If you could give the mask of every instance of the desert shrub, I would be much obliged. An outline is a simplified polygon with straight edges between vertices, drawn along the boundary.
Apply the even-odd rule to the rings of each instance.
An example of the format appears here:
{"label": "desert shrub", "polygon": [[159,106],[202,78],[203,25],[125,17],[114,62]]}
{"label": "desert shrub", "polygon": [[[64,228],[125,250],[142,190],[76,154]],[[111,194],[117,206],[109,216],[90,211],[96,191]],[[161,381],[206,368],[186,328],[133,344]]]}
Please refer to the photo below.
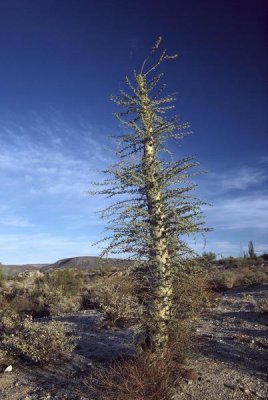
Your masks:
{"label": "desert shrub", "polygon": [[176,319],[180,320],[188,318],[193,317],[200,312],[202,308],[208,303],[210,295],[208,274],[200,269],[198,268],[192,268],[191,266],[187,266],[180,271],[176,274],[176,278],[173,290],[174,290],[174,315]]}
{"label": "desert shrub", "polygon": [[9,302],[9,306],[14,312],[19,313],[26,313],[31,314],[33,311],[33,305],[31,301],[28,297],[19,295],[10,300]]}
{"label": "desert shrub", "polygon": [[53,291],[59,290],[62,294],[62,295],[67,297],[76,295],[80,292],[82,284],[82,279],[81,274],[74,270],[70,269],[66,269],[62,270],[57,270],[46,273],[43,277],[37,278],[36,283],[38,287],[47,286]]}
{"label": "desert shrub", "polygon": [[56,271],[48,272],[43,275],[33,279],[24,278],[14,282],[11,289],[5,292],[5,297],[11,307],[15,312],[22,313],[26,313],[35,317],[39,317],[63,313],[76,311],[80,309],[80,299],[79,294],[81,289],[82,283],[81,275],[75,271],[71,270],[58,270]]}
{"label": "desert shrub", "polygon": [[256,270],[249,270],[248,272],[244,273],[240,273],[238,278],[237,283],[239,285],[252,285],[264,283],[268,282],[268,276],[265,272]]}
{"label": "desert shrub", "polygon": [[5,294],[0,293],[0,310],[6,310],[10,309],[9,304],[9,303],[6,299],[4,295]]}
{"label": "desert shrub", "polygon": [[18,314],[2,312],[0,316],[0,348],[8,353],[11,357],[16,357],[36,363],[47,363],[59,357],[68,355],[74,348],[74,337],[66,335],[64,324],[53,321],[47,324],[44,324],[33,322],[31,317],[21,318]]}
{"label": "desert shrub", "polygon": [[104,278],[100,278],[93,283],[89,290],[89,294],[92,303],[105,313],[106,317],[105,323],[106,322],[111,325],[115,325],[127,323],[130,324],[139,320],[143,314],[143,306],[139,302],[136,295],[137,287],[137,283],[129,276],[125,274],[114,274]]}
{"label": "desert shrub", "polygon": [[211,277],[212,283],[212,287],[216,290],[224,290],[233,288],[235,286],[237,279],[237,274],[235,271],[231,270],[227,270],[223,271],[218,271],[214,274]]}
{"label": "desert shrub", "polygon": [[80,308],[80,296],[65,296],[63,291],[61,287],[51,287],[48,283],[43,283],[36,286],[28,295],[32,309],[31,315],[36,316],[57,315],[63,313],[78,311]]}
{"label": "desert shrub", "polygon": [[175,385],[179,384],[180,376],[178,372],[179,366],[174,361],[170,353],[161,358],[156,358],[151,352],[146,352],[138,358],[134,359],[115,361],[105,368],[97,369],[89,380],[88,385],[91,393],[98,393],[100,400],[171,400]]}
{"label": "desert shrub", "polygon": [[257,304],[257,309],[262,313],[268,313],[268,300],[266,299],[260,299],[262,300],[258,300],[256,304]]}
{"label": "desert shrub", "polygon": [[80,296],[76,296],[66,297],[63,296],[58,303],[55,302],[50,304],[48,308],[49,310],[49,314],[52,315],[57,315],[61,314],[74,312],[78,311],[81,307],[81,300]]}
{"label": "desert shrub", "polygon": [[242,258],[240,257],[235,260],[235,263],[238,268],[244,267],[248,268],[255,265],[256,263],[256,259],[254,258]]}
{"label": "desert shrub", "polygon": [[0,285],[5,279],[5,277],[3,269],[0,264]]}
{"label": "desert shrub", "polygon": [[199,264],[205,267],[205,268],[209,268],[210,267],[217,262],[217,255],[215,253],[211,252],[203,252],[201,257],[198,258]]}
{"label": "desert shrub", "polygon": [[243,265],[234,269],[225,269],[224,271],[220,270],[213,271],[210,275],[210,279],[215,290],[222,290],[229,289],[233,287],[245,285],[249,286],[252,285],[266,283],[268,282],[268,266],[262,265],[243,264]]}
{"label": "desert shrub", "polygon": [[187,319],[178,321],[175,317],[170,325],[169,340],[168,347],[173,360],[179,364],[184,364],[185,360],[192,356],[196,350],[196,340],[194,334],[193,324],[191,320]]}

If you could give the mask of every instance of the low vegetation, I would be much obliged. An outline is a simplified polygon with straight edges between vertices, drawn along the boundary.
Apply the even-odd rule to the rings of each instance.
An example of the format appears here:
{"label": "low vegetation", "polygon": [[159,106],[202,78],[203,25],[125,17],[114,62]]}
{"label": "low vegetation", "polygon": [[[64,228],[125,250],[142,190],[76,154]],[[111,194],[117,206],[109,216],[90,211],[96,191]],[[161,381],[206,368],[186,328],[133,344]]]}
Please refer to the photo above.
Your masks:
{"label": "low vegetation", "polygon": [[250,265],[249,261],[247,259],[247,263],[241,263],[241,259],[237,259],[237,264],[234,259],[232,267],[227,267],[223,269],[215,269],[209,273],[211,284],[216,291],[227,290],[239,286],[248,286],[257,284],[268,283],[268,264],[256,264],[256,262]]}
{"label": "low vegetation", "polygon": [[137,282],[133,280],[127,271],[125,272],[117,272],[108,276],[100,277],[91,284],[87,293],[88,299],[94,307],[105,313],[105,317],[103,324],[107,326],[124,326],[133,324],[139,322],[142,318],[144,312],[143,305],[139,303],[138,299],[136,295],[138,288]]}
{"label": "low vegetation", "polygon": [[268,313],[268,299],[261,299],[263,300],[258,300],[257,303],[257,308],[261,313],[266,314]]}
{"label": "low vegetation", "polygon": [[[185,263],[177,273],[173,288],[174,298],[173,320],[169,328],[169,341],[167,349],[162,360],[156,359],[148,347],[143,329],[146,316],[143,302],[139,295],[141,288],[129,268],[124,269],[68,270],[53,270],[42,273],[37,271],[33,273],[2,280],[0,286],[0,357],[2,365],[9,365],[13,360],[43,365],[61,357],[66,358],[75,348],[75,338],[66,331],[63,323],[45,320],[39,317],[60,315],[66,313],[75,313],[80,310],[95,308],[104,314],[99,328],[133,329],[137,351],[136,357],[99,365],[88,379],[88,391],[94,397],[99,392],[100,399],[145,400],[169,400],[172,396],[172,391],[183,375],[185,360],[191,358],[196,351],[194,321],[199,314],[208,304],[212,305],[217,292],[243,285],[248,286],[268,282],[268,267],[264,260],[232,258],[217,261],[213,255],[208,254]],[[263,299],[256,302],[256,312],[268,313],[267,301]]]}
{"label": "low vegetation", "polygon": [[47,324],[34,322],[30,316],[23,318],[17,314],[10,312],[1,311],[0,316],[0,350],[5,353],[8,358],[19,358],[19,359],[36,363],[47,363],[59,357],[68,355],[75,348],[74,337],[66,335],[65,328],[62,323],[53,321]]}
{"label": "low vegetation", "polygon": [[180,375],[178,372],[178,364],[173,359],[170,354],[157,361],[150,352],[146,352],[136,359],[127,360],[123,362],[113,362],[107,369],[97,369],[93,375],[89,380],[88,384],[89,392],[99,392],[99,398],[103,400],[170,400],[175,386],[180,380]]}

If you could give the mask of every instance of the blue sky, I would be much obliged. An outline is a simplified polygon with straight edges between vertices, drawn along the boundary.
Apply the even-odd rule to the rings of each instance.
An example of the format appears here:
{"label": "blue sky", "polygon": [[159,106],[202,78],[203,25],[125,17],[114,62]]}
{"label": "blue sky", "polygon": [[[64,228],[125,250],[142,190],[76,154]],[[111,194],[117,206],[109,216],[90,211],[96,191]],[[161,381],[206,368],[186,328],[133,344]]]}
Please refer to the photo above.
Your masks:
{"label": "blue sky", "polygon": [[105,204],[103,199],[89,197],[90,182],[103,178],[99,171],[114,161],[114,141],[108,136],[122,133],[112,114],[117,108],[108,98],[123,87],[124,76],[140,66],[148,50],[159,35],[163,36],[163,45],[173,52],[179,53],[178,59],[163,66],[164,78],[169,92],[178,92],[176,110],[184,121],[191,121],[194,134],[184,139],[182,146],[173,148],[177,158],[194,152],[207,174],[195,180],[199,185],[198,196],[214,205],[204,209],[208,226],[215,229],[207,235],[205,249],[203,239],[198,237],[193,245],[199,251],[212,251],[225,255],[239,255],[241,242],[245,249],[248,241],[252,239],[258,252],[268,251],[268,220],[267,173],[268,169],[267,138],[267,55],[265,51],[265,18],[267,14],[264,1],[183,1],[167,0],[163,2],[143,1],[25,0],[0,0],[0,180],[1,184],[0,209],[0,262],[7,263],[53,262],[60,258],[83,255],[97,255],[99,250],[91,244],[101,237],[104,226],[95,213]]}

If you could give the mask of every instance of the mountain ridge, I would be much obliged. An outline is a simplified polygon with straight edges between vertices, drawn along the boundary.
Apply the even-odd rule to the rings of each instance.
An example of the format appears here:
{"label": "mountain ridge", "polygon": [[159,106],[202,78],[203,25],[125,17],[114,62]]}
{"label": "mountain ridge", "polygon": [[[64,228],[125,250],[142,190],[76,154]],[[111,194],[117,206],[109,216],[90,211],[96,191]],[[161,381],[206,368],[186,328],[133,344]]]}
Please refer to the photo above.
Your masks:
{"label": "mountain ridge", "polygon": [[102,258],[95,256],[79,256],[75,257],[72,257],[60,259],[53,263],[42,263],[15,265],[17,264],[1,264],[0,266],[3,270],[6,275],[14,275],[21,272],[32,270],[38,270],[45,271],[61,269],[72,269],[70,268],[85,269],[119,267],[123,267],[131,264],[131,261],[129,260],[114,258]]}

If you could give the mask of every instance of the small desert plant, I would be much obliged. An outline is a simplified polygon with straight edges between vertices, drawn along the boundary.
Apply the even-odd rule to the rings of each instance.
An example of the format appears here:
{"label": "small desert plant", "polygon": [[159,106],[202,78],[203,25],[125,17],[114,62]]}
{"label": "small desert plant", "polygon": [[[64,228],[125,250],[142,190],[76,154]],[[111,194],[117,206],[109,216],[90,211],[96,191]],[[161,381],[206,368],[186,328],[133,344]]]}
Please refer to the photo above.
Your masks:
{"label": "small desert plant", "polygon": [[137,283],[129,275],[122,273],[116,273],[104,278],[100,278],[93,283],[89,290],[89,295],[92,303],[105,313],[106,317],[105,322],[111,325],[115,325],[127,323],[130,324],[139,320],[143,314],[143,308],[141,304],[139,304],[136,294],[137,288]]}
{"label": "small desert plant", "polygon": [[5,279],[5,277],[3,269],[0,264],[0,285]]}
{"label": "small desert plant", "polygon": [[32,306],[32,312],[33,316],[52,315],[56,315],[64,313],[76,311],[80,309],[80,296],[65,296],[63,291],[61,287],[50,286],[46,283],[42,283],[41,285],[37,285],[28,295],[30,302]]}
{"label": "small desert plant", "polygon": [[0,316],[0,348],[5,351],[8,355],[36,363],[47,363],[59,357],[68,355],[74,348],[74,337],[66,335],[64,324],[53,321],[47,324],[44,324],[33,322],[31,316],[24,319],[17,314],[13,313],[2,312]]}
{"label": "small desert plant", "polygon": [[173,312],[176,319],[180,320],[196,316],[208,302],[210,297],[209,283],[208,274],[200,269],[193,268],[189,265],[177,273],[173,291],[174,293],[174,308]]}
{"label": "small desert plant", "polygon": [[37,278],[36,283],[39,287],[45,286],[49,287],[52,291],[57,289],[61,291],[62,295],[66,297],[76,295],[80,292],[82,283],[81,274],[74,270],[70,269],[66,269],[62,270],[57,270],[46,273],[43,277]]}
{"label": "small desert plant", "polygon": [[257,304],[257,306],[258,310],[262,313],[268,313],[268,300],[266,299],[260,299],[262,300],[258,300],[256,304]]}
{"label": "small desert plant", "polygon": [[234,271],[230,270],[226,270],[224,271],[219,273],[219,272],[216,273],[213,278],[213,284],[215,289],[218,290],[223,290],[230,289],[234,287],[237,279],[237,273]]}
{"label": "small desert plant", "polygon": [[169,336],[169,341],[168,346],[170,356],[172,353],[172,359],[179,364],[184,364],[185,360],[192,356],[195,352],[196,348],[196,341],[194,336],[193,325],[192,321],[188,319],[177,321],[174,316],[170,327]]}
{"label": "small desert plant", "polygon": [[203,252],[202,255],[202,257],[199,257],[199,260],[202,265],[207,268],[211,266],[213,263],[215,264],[217,257],[216,253],[210,252]]}
{"label": "small desert plant", "polygon": [[161,358],[156,358],[151,352],[145,352],[143,355],[135,359],[117,361],[112,363],[106,368],[96,370],[93,374],[89,381],[89,388],[91,392],[98,392],[100,400],[170,400],[173,393],[174,388],[178,383],[180,379],[180,375],[178,372],[179,366],[174,361],[170,354],[166,354]]}
{"label": "small desert plant", "polygon": [[266,283],[268,282],[268,267],[264,265],[253,265],[249,259],[239,259],[235,262],[237,262],[238,268],[226,269],[223,271],[216,270],[210,273],[210,279],[215,290],[222,290],[229,289],[233,287],[246,285],[247,286]]}
{"label": "small desert plant", "polygon": [[62,313],[76,311],[80,308],[80,291],[82,286],[82,282],[80,274],[72,270],[60,270],[45,273],[43,276],[40,276],[30,281],[27,278],[21,281],[14,283],[12,291],[6,296],[10,303],[11,308],[16,312],[29,314],[35,317],[60,314]]}

